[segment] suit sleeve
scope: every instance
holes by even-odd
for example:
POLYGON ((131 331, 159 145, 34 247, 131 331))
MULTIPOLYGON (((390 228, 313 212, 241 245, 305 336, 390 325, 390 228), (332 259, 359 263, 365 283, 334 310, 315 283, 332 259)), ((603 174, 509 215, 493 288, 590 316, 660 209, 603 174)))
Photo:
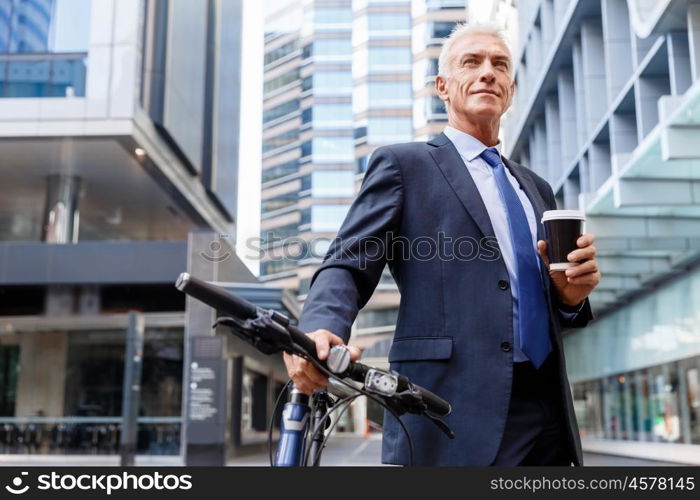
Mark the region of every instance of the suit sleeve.
POLYGON ((403 198, 402 178, 397 158, 389 147, 381 147, 376 150, 372 156, 361 188, 327 253, 322 264, 312 278, 310 290, 303 308, 299 326, 302 331, 309 332, 322 328, 326 329, 339 336, 347 343, 350 336, 351 326, 360 310, 370 298, 376 287, 386 263, 387 251, 392 236, 399 228, 403 198))
MULTIPOLYGON (((563 304, 556 293, 552 294, 554 304, 559 312, 558 316, 563 328, 581 328, 587 326, 590 321, 594 318, 589 299, 587 297, 575 312, 570 312, 570 307, 563 304)), ((553 210, 557 208, 554 194, 550 185, 545 180, 537 179, 538 184, 548 205, 548 209, 553 210)))

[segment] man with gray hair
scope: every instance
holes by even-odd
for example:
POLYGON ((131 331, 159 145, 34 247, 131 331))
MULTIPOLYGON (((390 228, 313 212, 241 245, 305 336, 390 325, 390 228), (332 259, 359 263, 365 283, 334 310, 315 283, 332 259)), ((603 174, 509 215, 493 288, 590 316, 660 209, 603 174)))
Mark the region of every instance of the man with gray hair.
MULTIPOLYGON (((448 124, 443 133, 425 143, 411 143, 380 147, 373 154, 360 191, 314 279, 302 313, 300 327, 316 342, 319 358, 326 359, 330 345, 347 343, 356 314, 369 300, 387 263, 402 295, 398 319, 389 357, 391 368, 449 401, 454 411, 444 420, 456 433, 450 441, 435 425, 415 415, 402 416, 415 446, 415 465, 582 465, 582 453, 565 364, 560 332, 566 328, 585 326, 593 317, 587 297, 600 281, 592 235, 582 234, 568 260, 576 265, 563 272, 549 271, 541 218, 544 211, 557 208, 552 188, 532 171, 503 157, 498 136, 501 118, 510 105, 515 89, 511 55, 501 32, 488 25, 471 24, 457 27, 444 43, 434 87, 447 108, 448 124), (410 252, 391 252, 397 238, 410 243, 410 252), (426 253, 425 243, 432 242, 443 247, 426 253)), ((386 463, 409 464, 409 446, 398 422, 385 412, 382 461, 386 463)), ((287 368, 298 389, 309 394, 326 386, 328 380, 306 361, 285 354, 287 368)))

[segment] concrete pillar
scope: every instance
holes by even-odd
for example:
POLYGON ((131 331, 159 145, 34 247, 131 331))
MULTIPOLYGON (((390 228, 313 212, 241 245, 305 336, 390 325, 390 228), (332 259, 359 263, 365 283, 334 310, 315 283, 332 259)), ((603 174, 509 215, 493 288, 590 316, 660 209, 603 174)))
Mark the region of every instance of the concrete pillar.
MULTIPOLYGON (((224 466, 228 451, 226 437, 230 434, 226 428, 230 409, 226 407, 228 391, 228 362, 226 358, 226 337, 215 336, 212 327, 216 318, 216 311, 198 300, 187 297, 186 308, 183 377, 183 423, 181 435, 182 451, 186 465, 224 466)), ((208 281, 230 280, 226 267, 231 267, 228 258, 234 251, 229 242, 212 231, 194 231, 188 235, 188 256, 187 271, 193 276, 208 281)))
POLYGON ((78 206, 81 181, 79 177, 59 174, 52 174, 47 177, 47 183, 42 232, 42 241, 49 243, 77 243, 78 235, 79 213, 78 206))
POLYGON ((51 417, 64 417, 64 405, 68 336, 68 332, 25 332, 20 334, 20 367, 17 385, 16 416, 25 417, 41 415, 51 417))

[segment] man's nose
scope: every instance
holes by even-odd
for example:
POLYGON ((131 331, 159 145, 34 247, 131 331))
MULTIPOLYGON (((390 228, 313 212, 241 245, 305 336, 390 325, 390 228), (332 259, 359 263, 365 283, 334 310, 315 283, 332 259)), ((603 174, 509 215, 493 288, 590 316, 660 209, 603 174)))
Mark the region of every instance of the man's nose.
POLYGON ((495 79, 495 72, 493 66, 488 62, 484 62, 480 69, 479 80, 487 82, 493 82, 495 79))

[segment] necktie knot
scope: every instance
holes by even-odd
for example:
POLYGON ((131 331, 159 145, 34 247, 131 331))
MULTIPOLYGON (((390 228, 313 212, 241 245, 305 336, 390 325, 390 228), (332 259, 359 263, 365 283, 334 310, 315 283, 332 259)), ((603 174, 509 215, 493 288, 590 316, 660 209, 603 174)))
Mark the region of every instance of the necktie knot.
POLYGON ((481 156, 491 167, 495 168, 501 165, 502 163, 501 157, 499 152, 497 148, 493 147, 485 149, 481 154, 481 156))

